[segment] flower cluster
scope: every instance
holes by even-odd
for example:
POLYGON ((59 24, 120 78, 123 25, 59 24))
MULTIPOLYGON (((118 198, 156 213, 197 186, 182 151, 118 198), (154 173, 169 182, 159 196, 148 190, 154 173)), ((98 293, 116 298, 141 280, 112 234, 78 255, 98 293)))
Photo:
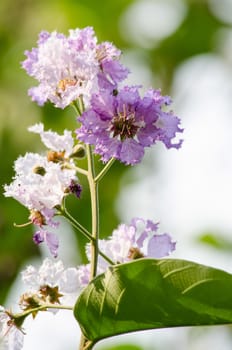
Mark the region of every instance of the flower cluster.
MULTIPOLYGON (((155 258, 161 258, 169 255, 173 251, 175 250, 176 243, 172 241, 170 235, 166 233, 160 234, 157 233, 158 228, 158 224, 150 220, 145 220, 141 218, 132 218, 130 225, 120 224, 118 228, 114 230, 111 236, 107 239, 103 240, 99 240, 99 250, 103 253, 116 264, 123 263, 133 260, 146 257, 155 258)), ((90 282, 90 264, 87 265, 83 265, 78 268, 79 278, 80 285, 85 286, 90 282)), ((104 272, 109 264, 101 255, 98 264, 98 273, 104 272)), ((86 253, 89 260, 90 260, 90 244, 86 244, 86 253)))
POLYGON ((92 28, 88 27, 83 29, 70 30, 68 37, 56 32, 49 33, 41 31, 38 42, 38 47, 26 52, 27 58, 22 64, 28 74, 39 81, 39 85, 30 89, 29 94, 40 106, 49 100, 57 107, 63 108, 71 104, 77 105, 81 101, 82 109, 78 108, 80 126, 76 131, 78 139, 95 147, 95 152, 101 155, 102 162, 106 162, 113 157, 124 163, 133 165, 140 162, 144 154, 145 147, 149 147, 159 141, 163 142, 167 148, 180 148, 182 140, 173 141, 178 133, 183 131, 179 125, 181 120, 170 111, 166 111, 166 107, 171 104, 171 99, 167 96, 162 96, 159 90, 149 89, 141 98, 138 86, 120 86, 127 77, 129 70, 119 62, 121 52, 115 46, 107 42, 97 44, 97 39, 92 28))
POLYGON ((30 89, 29 94, 39 105, 43 105, 46 101, 50 101, 57 107, 64 108, 76 100, 81 96, 87 106, 93 91, 103 86, 113 86, 126 77, 129 71, 118 61, 121 52, 108 42, 97 44, 97 39, 92 27, 88 27, 83 29, 70 30, 67 37, 61 33, 55 32, 49 33, 44 31, 40 33, 38 41, 38 47, 25 52, 27 59, 21 64, 29 75, 38 80, 39 85, 30 89))
MULTIPOLYGON (((9 349, 20 350, 23 344, 23 335, 22 324, 27 316, 27 312, 31 313, 34 319, 40 310, 46 310, 55 314, 63 304, 72 308, 79 294, 83 288, 87 286, 90 281, 90 264, 73 267, 65 268, 61 259, 55 262, 50 259, 46 258, 43 262, 41 266, 37 268, 31 265, 26 268, 21 274, 22 280, 27 290, 20 297, 19 304, 22 314, 13 314, 3 308, 0 311, 0 339, 3 338, 5 349, 9 349)), ((175 248, 175 244, 167 233, 161 234, 157 234, 158 224, 151 221, 138 218, 134 218, 129 225, 123 224, 113 231, 112 236, 104 240, 99 240, 99 247, 100 251, 115 263, 122 263, 146 257, 159 258, 169 255, 175 248)), ((101 256, 99 259, 98 269, 97 274, 104 273, 110 263, 101 256)), ((90 259, 90 247, 87 243, 86 248, 87 257, 90 259)))
POLYGON ((20 350, 23 346, 23 337, 24 333, 22 327, 24 321, 27 316, 27 312, 31 313, 34 319, 35 318, 39 310, 46 310, 55 313, 59 311, 59 309, 55 307, 65 305, 66 308, 72 308, 79 293, 81 287, 79 283, 79 274, 77 268, 71 267, 66 269, 61 261, 54 262, 49 259, 45 259, 39 269, 31 265, 21 272, 22 280, 26 287, 26 292, 20 296, 19 306, 23 313, 14 314, 0 306, 0 347, 3 350, 20 350), (3 349, 1 346, 2 345, 1 340, 3 341, 3 349))
POLYGON ((74 192, 79 198, 81 190, 77 177, 73 159, 71 157, 74 144, 72 136, 70 131, 65 130, 63 136, 51 131, 45 131, 42 123, 29 128, 29 131, 40 134, 42 141, 49 149, 46 156, 35 153, 27 153, 16 160, 14 166, 16 174, 13 181, 10 185, 5 185, 5 196, 14 198, 29 209, 30 213, 30 221, 40 228, 35 233, 33 239, 37 244, 45 241, 53 255, 57 257, 58 241, 57 237, 46 229, 47 226, 53 227, 57 227, 58 223, 53 220, 56 210, 62 203, 63 198, 69 193, 74 192))
POLYGON ((40 106, 49 101, 59 108, 72 106, 76 109, 78 126, 75 131, 75 136, 67 130, 61 135, 49 130, 45 130, 42 123, 29 127, 29 131, 39 135, 47 150, 47 154, 27 153, 16 160, 14 165, 15 173, 12 183, 4 186, 6 197, 13 197, 29 210, 29 223, 38 227, 32 238, 36 244, 46 243, 53 257, 57 257, 59 244, 57 236, 49 228, 55 228, 60 224, 53 218, 57 215, 62 215, 91 242, 86 244, 86 254, 90 264, 65 269, 61 261, 54 262, 46 258, 40 268, 29 266, 22 273, 22 279, 27 287, 18 304, 23 313, 14 315, 4 308, 0 309, 0 337, 4 336, 4 349, 21 350, 23 342, 22 323, 30 313, 34 318, 39 311, 51 311, 55 313, 58 308, 72 309, 80 290, 85 287, 96 274, 104 273, 110 264, 120 264, 145 257, 160 258, 167 256, 174 250, 176 244, 167 233, 158 234, 158 223, 140 218, 133 218, 129 225, 121 224, 108 239, 98 239, 98 223, 99 207, 97 190, 99 181, 106 174, 115 158, 126 165, 134 165, 142 161, 146 148, 160 141, 168 148, 180 149, 182 141, 176 136, 184 130, 180 126, 180 119, 170 110, 171 100, 169 96, 163 96, 159 90, 149 89, 141 96, 140 91, 141 86, 129 86, 124 82, 130 72, 120 61, 121 52, 112 44, 108 42, 99 43, 91 26, 83 29, 70 30, 68 37, 55 31, 50 33, 44 31, 40 33, 37 47, 25 52, 27 58, 21 63, 26 72, 38 81, 38 86, 31 88, 29 94, 40 106), (67 195, 73 194, 79 199, 82 190, 77 176, 78 172, 85 176, 89 184, 92 208, 92 234, 67 212, 64 201, 67 195), (95 174, 94 153, 99 154, 104 165, 99 173, 95 174), (87 169, 78 166, 77 159, 87 155, 87 169), (67 302, 71 306, 64 306, 67 302))

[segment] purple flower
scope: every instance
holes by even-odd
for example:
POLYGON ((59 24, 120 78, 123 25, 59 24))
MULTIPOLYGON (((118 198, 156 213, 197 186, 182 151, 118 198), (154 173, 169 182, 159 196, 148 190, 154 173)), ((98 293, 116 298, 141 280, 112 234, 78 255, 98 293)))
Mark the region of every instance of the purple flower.
POLYGON ((78 139, 84 142, 95 146, 95 152, 101 155, 102 162, 107 162, 112 156, 124 163, 133 165, 140 162, 144 154, 145 147, 149 147, 159 141, 163 142, 168 149, 172 147, 178 149, 181 145, 182 141, 172 142, 178 132, 184 131, 179 127, 180 121, 173 113, 164 111, 163 108, 171 103, 170 97, 162 96, 159 90, 148 90, 142 99, 139 94, 139 86, 132 87, 125 87, 120 90, 114 90, 112 94, 110 90, 104 90, 100 93, 92 95, 91 106, 78 120, 83 125, 76 131, 78 139))
MULTIPOLYGON (((175 250, 176 243, 172 241, 171 237, 167 233, 161 234, 157 234, 158 227, 158 223, 155 223, 150 220, 145 220, 141 218, 134 218, 129 225, 123 224, 119 225, 117 229, 113 231, 112 235, 109 239, 103 240, 99 240, 99 249, 113 261, 116 263, 123 263, 132 260, 145 257, 157 258, 161 258, 168 255, 175 250)), ((99 257, 99 263, 98 268, 100 273, 107 268, 108 264, 102 257, 99 257)), ((87 243, 86 250, 88 258, 90 258, 90 245, 87 243)))

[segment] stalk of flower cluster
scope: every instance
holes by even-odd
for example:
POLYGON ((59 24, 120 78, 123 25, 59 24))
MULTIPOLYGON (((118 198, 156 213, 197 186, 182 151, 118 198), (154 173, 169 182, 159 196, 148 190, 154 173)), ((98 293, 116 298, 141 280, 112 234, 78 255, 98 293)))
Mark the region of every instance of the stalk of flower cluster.
MULTIPOLYGON (((99 210, 98 187, 98 181, 95 180, 95 172, 94 157, 92 149, 90 145, 86 145, 86 152, 88 165, 87 176, 89 186, 91 202, 91 206, 92 228, 90 244, 91 244, 91 268, 90 277, 91 279, 95 277, 97 272, 98 251, 99 221, 99 210)), ((77 112, 80 116, 84 111, 85 107, 84 106, 83 99, 81 97, 76 101, 72 105, 77 112)))
POLYGON ((57 215, 63 216, 71 225, 79 231, 87 238, 91 241, 93 239, 91 233, 83 226, 76 220, 75 219, 66 209, 64 202, 63 201, 63 205, 56 214, 57 215))
MULTIPOLYGON (((97 268, 99 249, 98 251, 99 228, 99 209, 98 186, 98 182, 95 178, 95 172, 94 157, 91 145, 86 145, 86 151, 88 166, 87 177, 89 185, 91 204, 92 228, 90 244, 91 250, 91 256, 90 265, 91 263, 90 279, 92 279, 96 276, 97 272, 97 268)), ((89 343, 89 340, 82 334, 80 343, 79 348, 81 350, 87 349, 91 349, 93 345, 89 343)), ((80 115, 84 112, 84 106, 83 102, 81 98, 80 97, 76 103, 73 106, 77 113, 80 115)))
POLYGON ((65 310, 73 310, 73 306, 64 305, 56 304, 52 304, 46 303, 44 304, 39 306, 35 308, 31 309, 19 314, 13 316, 17 317, 21 317, 25 316, 25 317, 31 314, 33 315, 39 311, 46 311, 48 309, 65 310))
POLYGON ((116 159, 115 158, 111 158, 99 174, 95 177, 95 181, 98 182, 99 182, 108 171, 114 163, 116 159))
MULTIPOLYGON (((95 239, 88 230, 84 227, 76 220, 72 216, 66 209, 64 206, 62 209, 60 209, 57 215, 61 215, 62 216, 76 229, 80 232, 87 238, 90 240, 88 241, 95 241, 95 239)), ((99 249, 98 248, 98 252, 104 259, 106 261, 111 265, 112 265, 116 264, 106 255, 99 249)))
POLYGON ((98 250, 99 227, 99 208, 98 187, 98 183, 95 179, 95 175, 94 156, 90 145, 86 145, 88 165, 88 173, 87 177, 88 179, 91 199, 91 203, 92 223, 92 234, 93 240, 91 240, 91 273, 90 277, 91 279, 95 277, 97 272, 98 250))

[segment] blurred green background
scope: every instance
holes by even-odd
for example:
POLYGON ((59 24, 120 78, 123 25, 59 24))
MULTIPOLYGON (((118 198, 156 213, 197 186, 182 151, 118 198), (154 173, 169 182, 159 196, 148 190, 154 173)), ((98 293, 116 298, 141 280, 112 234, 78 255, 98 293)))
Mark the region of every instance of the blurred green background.
MULTIPOLYGON (((231 30, 231 23, 226 8, 231 1, 181 0, 160 1, 152 0, 116 0, 112 1, 106 0, 97 1, 91 0, 33 0, 2 0, 0 4, 0 156, 0 186, 1 190, 0 203, 0 304, 3 304, 10 286, 20 269, 29 258, 40 255, 40 251, 32 242, 32 227, 14 228, 13 223, 23 223, 27 221, 28 211, 12 199, 3 197, 3 185, 10 182, 13 175, 13 161, 27 151, 39 151, 42 147, 37 136, 27 132, 27 127, 42 120, 46 127, 61 132, 64 128, 75 129, 75 116, 72 109, 59 110, 48 104, 42 108, 33 103, 27 95, 28 88, 37 84, 20 68, 20 63, 24 58, 24 51, 36 45, 37 35, 41 30, 56 31, 67 33, 70 28, 93 26, 99 41, 110 41, 123 51, 123 58, 131 70, 138 66, 141 70, 140 76, 145 85, 161 88, 164 94, 169 94, 175 70, 187 59, 202 53, 218 53, 217 36, 223 31, 231 30), (160 11, 161 20, 159 28, 155 11, 160 11), (143 7, 151 10, 149 12, 143 14, 143 7), (146 75, 147 70, 152 73, 147 80, 146 75), (142 11, 138 21, 138 11, 142 11), (144 31, 141 30, 144 20, 144 31), (163 6, 163 10, 157 5, 163 6)), ((121 175, 128 170, 125 166, 118 164, 113 167, 110 175, 103 180, 100 190, 101 196, 101 230, 102 236, 110 234, 119 221, 112 203, 117 197, 120 186, 121 175)), ((86 185, 83 181, 84 190, 81 201, 69 200, 70 211, 77 213, 78 221, 90 228, 89 197, 86 185)), ((77 234, 77 248, 84 262, 84 240, 77 234)), ((214 244, 210 234, 201 241, 214 244)), ((136 80, 132 73, 132 81, 136 80)), ((130 349, 129 345, 124 349, 130 349)))

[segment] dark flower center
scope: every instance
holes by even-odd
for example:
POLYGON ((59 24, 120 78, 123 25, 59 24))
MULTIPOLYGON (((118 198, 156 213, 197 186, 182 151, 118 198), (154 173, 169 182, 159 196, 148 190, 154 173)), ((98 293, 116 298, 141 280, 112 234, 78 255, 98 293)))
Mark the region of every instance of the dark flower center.
POLYGON ((136 247, 132 247, 129 249, 128 258, 134 260, 139 259, 144 257, 143 253, 137 248, 136 247))
POLYGON ((119 112, 113 117, 110 130, 111 131, 113 132, 113 137, 115 137, 119 136, 121 141, 122 141, 128 138, 133 138, 136 134, 139 128, 135 121, 135 114, 134 112, 126 111, 126 110, 125 106, 123 112, 119 112))

